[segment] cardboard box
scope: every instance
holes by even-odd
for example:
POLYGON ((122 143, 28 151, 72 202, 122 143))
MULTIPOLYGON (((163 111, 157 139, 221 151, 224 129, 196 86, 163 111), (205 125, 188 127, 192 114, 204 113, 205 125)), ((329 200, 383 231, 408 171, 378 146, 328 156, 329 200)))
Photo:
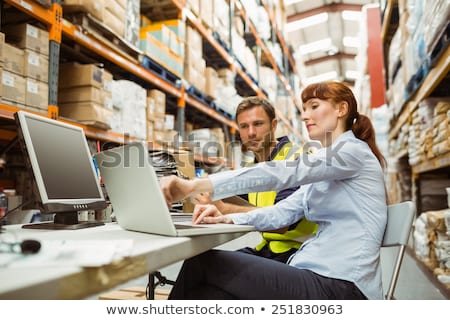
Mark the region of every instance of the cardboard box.
POLYGON ((147 120, 153 120, 156 118, 155 115, 155 99, 151 98, 152 97, 147 97, 147 102, 146 106, 147 114, 147 120))
POLYGON ((93 64, 66 63, 60 65, 59 76, 59 88, 64 88, 82 86, 86 86, 90 85, 101 89, 104 85, 103 78, 104 70, 101 68, 93 64))
POLYGON ((192 48, 201 52, 202 52, 202 37, 199 32, 195 29, 189 26, 187 27, 186 28, 186 38, 185 36, 186 45, 192 48))
POLYGON ((208 28, 212 28, 213 24, 213 18, 214 14, 213 9, 213 1, 203 1, 201 2, 200 11, 200 16, 202 20, 202 21, 208 28))
POLYGON ((154 114, 155 118, 162 118, 165 116, 166 102, 166 97, 165 93, 161 91, 156 89, 153 89, 148 91, 148 96, 154 99, 155 103, 155 105, 154 114))
MULTIPOLYGON (((156 118, 153 120, 154 126, 154 130, 157 131, 165 131, 165 122, 164 118, 156 118)), ((163 138, 160 140, 162 141, 165 139, 163 138)))
POLYGON ((160 131, 155 128, 154 133, 154 141, 158 142, 167 146, 174 146, 177 142, 177 138, 178 132, 174 130, 164 131, 160 131))
POLYGON ((117 2, 122 8, 126 10, 127 6, 127 4, 128 0, 115 0, 115 2, 117 2))
POLYGON ((177 168, 182 174, 190 179, 194 179, 195 177, 195 168, 194 153, 187 151, 183 151, 179 150, 181 151, 176 151, 172 152, 172 154, 176 160, 177 162, 177 168))
POLYGON ((104 83, 103 90, 106 92, 112 93, 113 89, 113 83, 112 85, 113 79, 113 75, 109 72, 107 70, 103 69, 103 85, 104 83))
POLYGON ((24 61, 25 54, 24 50, 21 49, 7 43, 5 43, 4 46, 4 63, 3 68, 7 71, 23 76, 24 74, 24 61))
POLYGON ((48 31, 41 29, 29 24, 21 24, 19 25, 8 25, 3 28, 3 30, 6 36, 6 40, 11 43, 13 43, 22 49, 30 49, 38 53, 48 56, 49 54, 49 35, 48 31))
MULTIPOLYGON (((105 10, 105 11, 109 11, 112 14, 118 19, 122 21, 123 25, 125 26, 126 6, 126 0, 124 3, 120 3, 120 1, 116 0, 108 0, 104 2, 105 10)), ((106 16, 105 18, 105 24, 107 21, 106 16)))
POLYGON ((25 105, 25 79, 23 76, 12 73, 6 70, 3 70, 2 75, 2 100, 14 102, 25 105))
MULTIPOLYGON (((125 34, 125 20, 119 17, 113 12, 108 9, 106 9, 103 14, 104 16, 104 24, 116 33, 119 37, 123 38, 125 34)), ((124 17, 125 13, 125 11, 123 11, 122 16, 122 18, 124 17)), ((112 2, 110 3, 114 3, 114 1, 107 1, 107 3, 112 2)))
POLYGON ((205 94, 213 98, 217 98, 217 90, 219 82, 218 74, 217 74, 216 70, 210 67, 206 67, 205 72, 205 94))
POLYGON ((104 129, 109 129, 113 111, 98 104, 91 102, 80 102, 78 103, 65 103, 59 105, 59 113, 61 116, 80 121, 80 122, 104 129))
POLYGON ((203 58, 202 51, 195 48, 191 46, 186 46, 184 54, 184 68, 191 67, 197 69, 199 61, 203 60, 203 58))
MULTIPOLYGON (((63 0, 63 12, 85 12, 90 14, 98 20, 103 21, 104 19, 104 15, 105 7, 104 0, 94 0, 96 1, 88 0, 63 0)), ((106 0, 106 2, 110 2, 112 0, 106 0)))
POLYGON ((48 99, 49 91, 48 84, 31 78, 26 78, 26 93, 25 104, 28 106, 33 107, 44 110, 48 110, 48 99))
POLYGON ((24 76, 38 80, 43 82, 48 83, 48 77, 49 61, 47 56, 40 54, 26 48, 24 58, 24 76))
POLYGON ((58 102, 60 103, 81 102, 85 102, 89 101, 94 102, 100 105, 105 105, 105 96, 103 90, 99 88, 92 86, 83 86, 81 87, 76 87, 60 89, 58 92, 58 102))
POLYGON ((171 114, 166 114, 164 118, 164 130, 174 130, 175 128, 175 116, 171 114))
POLYGON ((147 140, 150 141, 154 141, 154 122, 148 120, 147 123, 147 140))

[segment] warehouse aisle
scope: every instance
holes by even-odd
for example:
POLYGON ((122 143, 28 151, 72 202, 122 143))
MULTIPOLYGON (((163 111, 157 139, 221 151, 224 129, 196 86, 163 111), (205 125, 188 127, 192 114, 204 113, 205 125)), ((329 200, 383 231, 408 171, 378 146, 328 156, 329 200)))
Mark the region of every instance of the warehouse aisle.
MULTIPOLYGON (((427 276, 420 268, 415 260, 410 255, 407 250, 404 258, 401 271, 395 293, 397 300, 445 300, 446 298, 433 284, 427 277, 427 276)), ((219 247, 220 249, 233 250, 238 249, 248 245, 258 243, 259 239, 259 234, 254 232, 232 241, 219 247)), ((388 248, 382 250, 382 265, 384 269, 392 266, 395 256, 395 252, 393 248, 388 248)), ((182 263, 180 262, 167 267, 160 270, 163 275, 168 279, 175 280, 182 263)), ((112 290, 117 290, 135 286, 146 287, 148 276, 144 276, 119 286, 112 290)), ((171 288, 167 284, 164 289, 171 288)), ((97 299, 98 295, 90 298, 97 299)))

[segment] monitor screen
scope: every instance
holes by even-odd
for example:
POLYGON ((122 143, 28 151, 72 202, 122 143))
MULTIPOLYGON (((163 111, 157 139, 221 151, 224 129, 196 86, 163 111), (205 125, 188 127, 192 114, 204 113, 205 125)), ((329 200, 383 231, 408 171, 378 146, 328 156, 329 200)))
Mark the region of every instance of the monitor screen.
MULTIPOLYGON (((78 211, 103 209, 107 206, 98 179, 83 129, 79 127, 19 110, 15 115, 18 128, 18 136, 29 168, 33 176, 42 210, 46 213, 55 213, 54 224, 44 223, 43 228, 79 228, 93 226, 97 224, 78 223, 78 211)), ((25 227, 39 228, 38 224, 34 226, 29 225, 25 227)))

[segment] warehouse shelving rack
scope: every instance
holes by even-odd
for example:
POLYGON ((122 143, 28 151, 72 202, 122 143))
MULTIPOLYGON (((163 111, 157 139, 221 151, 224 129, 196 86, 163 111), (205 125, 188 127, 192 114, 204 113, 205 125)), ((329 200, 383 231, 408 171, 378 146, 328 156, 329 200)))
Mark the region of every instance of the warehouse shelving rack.
MULTIPOLYGON (((38 3, 28 0, 4 0, 5 2, 43 23, 48 27, 50 37, 49 100, 48 117, 58 118, 57 95, 58 67, 60 46, 62 37, 67 37, 110 62, 177 99, 178 118, 183 120, 186 105, 190 106, 225 126, 229 128, 232 135, 236 132, 236 125, 233 119, 199 100, 188 93, 183 85, 175 85, 153 73, 140 65, 115 48, 99 41, 85 32, 78 26, 63 18, 61 5, 59 0, 53 1, 50 7, 46 8, 38 3)), ((185 1, 177 0, 170 0, 187 19, 227 62, 230 68, 259 96, 265 96, 264 92, 239 65, 233 58, 218 42, 191 11, 185 8, 185 1)), ((87 136, 96 139, 117 142, 127 139, 133 140, 133 137, 125 137, 120 134, 87 126, 81 125, 85 129, 87 136)), ((20 108, 0 104, 0 116, 7 118, 12 118, 12 114, 20 108)), ((293 129, 288 119, 279 113, 279 117, 293 134, 303 139, 302 135, 293 129)), ((183 132, 184 123, 179 121, 177 128, 183 132)), ((278 69, 279 76, 284 77, 278 69)), ((288 88, 288 83, 284 81, 288 88)), ((81 124, 73 122, 77 125, 81 124)))
MULTIPOLYGON (((232 55, 232 48, 225 48, 203 24, 200 19, 187 8, 184 0, 170 0, 179 11, 179 16, 186 19, 202 36, 207 43, 214 48, 231 70, 235 72, 238 77, 242 78, 247 85, 253 90, 256 95, 263 97, 267 97, 265 93, 243 69, 232 55)), ((258 34, 254 25, 250 23, 251 31, 263 52, 271 63, 272 67, 283 84, 286 90, 290 95, 298 109, 299 107, 299 102, 285 76, 276 63, 273 56, 258 34)), ((286 43, 275 23, 271 22, 272 26, 276 28, 276 33, 279 39, 283 39, 279 42, 283 45, 283 51, 291 62, 291 67, 295 71, 295 66, 293 58, 288 49, 286 43)), ((247 14, 241 4, 241 0, 229 0, 230 4, 230 16, 234 15, 235 6, 246 21, 247 14)), ((301 140, 306 141, 300 132, 296 131, 292 126, 289 120, 282 114, 278 112, 277 115, 286 127, 301 140)), ((269 9, 266 5, 265 9, 269 9)), ((144 4, 147 1, 143 0, 144 4)))
MULTIPOLYGON (((444 35, 445 42, 437 42, 442 45, 437 48, 438 53, 433 52, 437 57, 433 61, 433 66, 424 70, 418 70, 417 72, 423 72, 420 79, 413 76, 408 84, 415 80, 414 88, 405 88, 404 100, 397 114, 391 122, 388 139, 392 141, 396 140, 401 132, 401 128, 413 122, 413 113, 418 109, 420 102, 429 97, 438 96, 449 96, 450 78, 450 50, 447 32, 447 36, 444 35)), ((417 212, 422 213, 421 194, 421 182, 426 179, 426 174, 430 173, 448 175, 450 171, 450 149, 447 152, 433 158, 428 158, 417 164, 408 167, 411 173, 412 189, 411 199, 415 202, 417 208, 417 212)), ((385 61, 387 61, 387 55, 391 40, 393 35, 402 22, 401 16, 403 2, 395 0, 388 0, 383 15, 381 37, 385 50, 385 61)), ((444 286, 420 260, 416 261, 427 274, 429 278, 446 297, 450 297, 450 290, 444 286)), ((398 160, 403 159, 407 159, 409 155, 407 148, 389 156, 398 160)), ((416 255, 410 250, 413 257, 416 255)), ((390 84, 386 81, 386 87, 390 84)), ((392 101, 388 100, 388 104, 392 101)), ((407 199, 399 199, 402 201, 407 199)))

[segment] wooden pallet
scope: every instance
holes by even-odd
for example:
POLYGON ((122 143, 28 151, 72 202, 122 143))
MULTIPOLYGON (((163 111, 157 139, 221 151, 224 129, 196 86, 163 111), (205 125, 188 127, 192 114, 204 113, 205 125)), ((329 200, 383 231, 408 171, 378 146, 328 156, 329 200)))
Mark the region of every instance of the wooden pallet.
MULTIPOLYGON (((140 287, 136 286, 108 292, 100 295, 98 300, 146 300, 146 287, 140 287)), ((170 292, 170 290, 157 288, 155 291, 155 300, 167 300, 170 292)))
POLYGON ((142 14, 148 18, 153 21, 159 21, 173 19, 178 19, 180 14, 180 10, 173 3, 173 1, 169 0, 141 0, 140 5, 140 10, 142 14))

